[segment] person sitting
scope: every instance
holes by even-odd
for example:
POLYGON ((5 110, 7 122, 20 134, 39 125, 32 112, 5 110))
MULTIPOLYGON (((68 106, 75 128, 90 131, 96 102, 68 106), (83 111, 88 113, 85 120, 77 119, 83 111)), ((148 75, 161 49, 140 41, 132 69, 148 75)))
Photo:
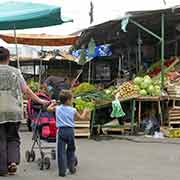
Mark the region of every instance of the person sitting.
POLYGON ((59 93, 60 91, 65 90, 66 90, 70 89, 71 85, 70 80, 68 77, 64 78, 57 76, 50 76, 44 81, 43 85, 46 89, 47 88, 48 91, 52 93, 52 99, 58 99, 59 93))

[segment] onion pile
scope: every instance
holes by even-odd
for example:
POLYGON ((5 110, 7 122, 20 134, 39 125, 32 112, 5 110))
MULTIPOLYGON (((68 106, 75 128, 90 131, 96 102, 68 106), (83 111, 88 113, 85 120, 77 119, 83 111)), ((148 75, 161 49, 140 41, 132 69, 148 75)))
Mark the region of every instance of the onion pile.
POLYGON ((134 84, 131 82, 124 82, 123 84, 119 86, 119 87, 116 91, 116 96, 119 98, 131 97, 137 95, 137 90, 135 88, 134 84))

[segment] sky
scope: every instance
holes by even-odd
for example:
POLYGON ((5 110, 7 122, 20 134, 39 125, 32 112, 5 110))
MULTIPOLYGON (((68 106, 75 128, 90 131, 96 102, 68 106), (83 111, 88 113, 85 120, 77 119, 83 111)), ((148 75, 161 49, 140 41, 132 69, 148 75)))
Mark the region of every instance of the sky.
MULTIPOLYGON (((89 21, 90 21, 89 15, 90 7, 90 0, 15 0, 18 1, 28 1, 36 3, 43 3, 56 5, 62 7, 62 15, 65 16, 75 19, 73 23, 66 23, 62 25, 54 27, 43 28, 39 29, 18 30, 17 33, 31 33, 36 34, 37 32, 49 34, 56 34, 63 35, 70 34, 84 28, 86 28, 90 25, 89 21)), ((165 0, 167 4, 165 7, 163 0, 108 0, 92 0, 92 1, 94 5, 94 17, 95 21, 94 24, 96 24, 104 22, 115 18, 122 17, 126 11, 145 10, 151 10, 163 8, 180 4, 180 0, 165 0)), ((10 1, 8 0, 0 0, 0 3, 10 1)), ((4 32, 5 31, 0 31, 0 33, 4 32)))
MULTIPOLYGON (((62 16, 73 18, 74 22, 72 23, 66 23, 58 26, 54 26, 50 27, 37 29, 17 30, 17 33, 35 34, 40 33, 50 34, 65 35, 73 33, 85 28, 86 28, 90 25, 89 21, 90 21, 89 15, 90 7, 90 0, 15 0, 18 1, 28 1, 36 3, 42 3, 60 6, 62 7, 62 16)), ((95 22, 92 24, 96 24, 104 22, 110 20, 119 18, 123 16, 127 11, 146 10, 152 10, 170 7, 177 5, 180 5, 180 0, 165 0, 166 2, 166 6, 163 1, 164 0, 108 0, 92 0, 94 7, 94 16, 95 22)), ((0 31, 0 33, 13 33, 12 29, 11 31, 0 31)), ((10 0, 0 0, 0 3, 6 2, 10 0)), ((0 41, 0 45, 4 42, 0 41)))

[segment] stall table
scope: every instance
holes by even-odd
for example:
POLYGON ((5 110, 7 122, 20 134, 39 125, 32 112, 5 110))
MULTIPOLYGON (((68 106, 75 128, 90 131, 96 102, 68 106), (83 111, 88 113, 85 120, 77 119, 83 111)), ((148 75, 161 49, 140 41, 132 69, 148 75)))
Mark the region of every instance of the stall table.
POLYGON ((140 126, 141 122, 141 116, 142 106, 142 102, 157 102, 158 108, 158 112, 160 117, 161 125, 163 124, 163 118, 162 113, 161 102, 165 100, 168 100, 168 96, 157 96, 153 97, 149 96, 139 96, 141 97, 137 97, 136 100, 138 103, 138 126, 140 126))
MULTIPOLYGON (((97 105, 92 112, 91 121, 91 138, 94 134, 93 133, 93 128, 97 127, 104 128, 121 128, 124 126, 120 125, 116 125, 116 127, 114 126, 104 125, 100 124, 96 124, 97 114, 97 110, 105 108, 109 108, 112 107, 112 102, 110 101, 108 102, 104 103, 106 104, 97 105)), ((119 102, 124 102, 131 101, 132 108, 131 119, 131 131, 132 135, 134 132, 135 122, 134 117, 135 119, 135 97, 132 97, 128 98, 124 98, 118 99, 121 101, 119 102)))

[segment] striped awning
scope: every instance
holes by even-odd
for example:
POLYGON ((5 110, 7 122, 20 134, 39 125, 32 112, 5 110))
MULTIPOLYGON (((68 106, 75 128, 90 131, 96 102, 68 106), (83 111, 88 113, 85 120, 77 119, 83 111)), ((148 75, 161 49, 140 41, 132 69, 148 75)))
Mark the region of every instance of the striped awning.
MULTIPOLYGON (((62 46, 71 45, 75 44, 76 40, 80 37, 76 36, 67 36, 55 35, 37 34, 17 34, 17 38, 16 36, 17 42, 19 44, 31 45, 40 46, 62 46)), ((0 38, 4 40, 6 42, 10 44, 11 44, 15 43, 15 39, 13 34, 0 34, 0 38)))

